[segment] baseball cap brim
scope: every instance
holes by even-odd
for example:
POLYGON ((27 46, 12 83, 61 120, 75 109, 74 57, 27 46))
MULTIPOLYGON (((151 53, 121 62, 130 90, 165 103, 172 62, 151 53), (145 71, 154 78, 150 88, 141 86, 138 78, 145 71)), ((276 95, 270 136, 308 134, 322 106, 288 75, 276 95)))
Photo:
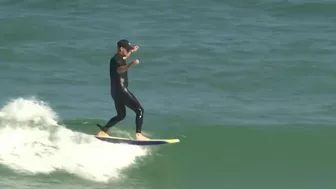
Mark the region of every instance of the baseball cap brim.
POLYGON ((129 51, 133 49, 134 47, 128 44, 124 47, 124 48, 129 51))

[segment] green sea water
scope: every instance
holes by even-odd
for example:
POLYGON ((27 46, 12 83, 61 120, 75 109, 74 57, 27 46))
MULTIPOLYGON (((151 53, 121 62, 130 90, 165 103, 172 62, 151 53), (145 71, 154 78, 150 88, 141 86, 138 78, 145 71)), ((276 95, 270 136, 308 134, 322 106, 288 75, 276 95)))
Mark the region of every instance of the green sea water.
MULTIPOLYGON (((0 0, 0 188, 21 189, 50 188, 85 189, 93 188, 158 189, 332 189, 336 188, 335 137, 336 91, 334 85, 336 81, 336 2, 325 0, 316 2, 308 0, 276 1, 201 1, 197 0, 169 1, 78 1, 0 0), (97 140, 92 136, 98 132, 97 123, 104 124, 116 113, 109 91, 109 59, 116 51, 116 42, 120 39, 127 39, 141 48, 127 60, 139 59, 140 63, 129 70, 129 87, 144 107, 144 134, 152 138, 178 138, 182 141, 177 144, 149 147, 145 147, 111 144, 97 140)), ((127 109, 127 117, 109 132, 111 136, 134 137, 135 125, 135 114, 127 109)))

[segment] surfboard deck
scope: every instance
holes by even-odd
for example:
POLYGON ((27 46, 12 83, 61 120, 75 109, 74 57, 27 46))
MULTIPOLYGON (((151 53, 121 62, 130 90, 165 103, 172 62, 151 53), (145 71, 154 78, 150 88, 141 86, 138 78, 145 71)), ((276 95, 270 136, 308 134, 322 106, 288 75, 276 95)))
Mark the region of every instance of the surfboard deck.
POLYGON ((181 141, 178 139, 157 139, 143 140, 139 140, 126 138, 109 136, 99 136, 95 135, 96 138, 105 142, 114 143, 136 145, 142 145, 140 146, 149 145, 155 145, 170 144, 177 143, 181 141))

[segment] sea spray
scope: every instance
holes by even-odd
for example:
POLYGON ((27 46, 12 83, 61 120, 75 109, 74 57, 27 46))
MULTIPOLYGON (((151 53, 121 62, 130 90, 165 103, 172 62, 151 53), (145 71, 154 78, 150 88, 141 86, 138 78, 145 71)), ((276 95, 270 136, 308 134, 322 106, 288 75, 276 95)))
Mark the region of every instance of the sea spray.
POLYGON ((147 151, 141 147, 108 143, 97 140, 91 135, 73 131, 68 129, 64 126, 57 124, 58 115, 44 102, 33 99, 18 98, 10 101, 7 105, 2 108, 0 112, 0 163, 18 172, 24 172, 30 174, 42 173, 47 174, 57 171, 64 171, 82 178, 98 182, 107 182, 112 179, 117 179, 121 176, 120 170, 126 168, 135 163, 137 157, 146 155, 147 151))

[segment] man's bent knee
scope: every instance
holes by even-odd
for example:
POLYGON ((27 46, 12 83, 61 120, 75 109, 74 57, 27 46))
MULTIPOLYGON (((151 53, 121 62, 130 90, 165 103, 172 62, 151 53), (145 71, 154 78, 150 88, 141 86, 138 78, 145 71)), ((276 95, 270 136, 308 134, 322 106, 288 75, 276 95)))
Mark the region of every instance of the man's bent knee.
POLYGON ((123 120, 126 116, 126 113, 124 112, 120 112, 122 113, 118 113, 117 116, 116 116, 118 121, 119 121, 123 120))

